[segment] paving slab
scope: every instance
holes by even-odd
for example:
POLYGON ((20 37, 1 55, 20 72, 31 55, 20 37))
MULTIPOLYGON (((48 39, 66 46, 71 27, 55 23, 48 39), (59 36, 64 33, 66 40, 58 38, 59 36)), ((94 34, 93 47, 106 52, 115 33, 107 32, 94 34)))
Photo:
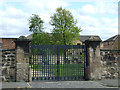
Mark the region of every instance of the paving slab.
POLYGON ((35 82, 3 82, 2 84, 2 88, 113 88, 111 87, 105 86, 100 83, 102 82, 90 81, 64 81, 50 82, 45 82, 41 81, 43 82, 37 81, 33 81, 35 82))
POLYGON ((120 80, 118 79, 105 79, 103 80, 98 80, 97 82, 101 83, 101 85, 112 87, 120 87, 120 80))

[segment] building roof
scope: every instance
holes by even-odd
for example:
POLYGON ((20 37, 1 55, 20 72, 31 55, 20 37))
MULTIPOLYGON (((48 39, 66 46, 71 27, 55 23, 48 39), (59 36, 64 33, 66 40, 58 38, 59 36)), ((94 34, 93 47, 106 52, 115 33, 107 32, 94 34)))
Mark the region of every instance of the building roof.
POLYGON ((27 36, 27 39, 31 40, 32 38, 32 34, 31 34, 27 36))
POLYGON ((104 41, 104 42, 115 41, 117 37, 120 37, 120 34, 116 35, 104 41))
MULTIPOLYGON (((79 38, 80 41, 83 42, 86 40, 90 39, 91 37, 92 36, 93 36, 101 40, 99 36, 89 35, 80 35, 79 38)), ((31 35, 27 36, 28 37, 26 38, 31 40, 32 39, 32 35, 30 34, 31 35)))
POLYGON ((85 40, 87 40, 91 38, 91 37, 95 37, 99 39, 100 40, 101 40, 99 36, 89 35, 81 35, 80 34, 79 39, 81 42, 85 42, 85 40))

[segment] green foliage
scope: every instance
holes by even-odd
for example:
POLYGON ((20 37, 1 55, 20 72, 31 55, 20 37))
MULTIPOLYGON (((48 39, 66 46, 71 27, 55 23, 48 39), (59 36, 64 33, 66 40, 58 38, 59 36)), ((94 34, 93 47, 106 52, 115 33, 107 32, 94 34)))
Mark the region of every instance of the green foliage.
POLYGON ((51 45, 52 43, 52 39, 49 35, 48 33, 42 32, 40 33, 39 33, 36 35, 32 34, 35 36, 32 36, 32 44, 35 45, 51 45))
POLYGON ((50 45, 52 43, 52 39, 49 34, 43 31, 44 27, 43 29, 43 23, 44 23, 42 19, 41 21, 41 17, 40 19, 39 15, 34 14, 32 15, 34 16, 30 17, 29 22, 29 31, 33 32, 32 37, 32 45, 50 45))
POLYGON ((35 34, 42 32, 43 28, 43 22, 44 24, 43 20, 38 16, 40 15, 35 14, 31 14, 34 16, 30 17, 29 22, 29 31, 33 32, 35 34))
POLYGON ((51 16, 51 19, 50 23, 53 27, 52 33, 53 35, 54 44, 68 45, 72 45, 75 43, 73 42, 79 39, 79 33, 81 30, 82 29, 76 26, 77 22, 77 20, 74 20, 74 19, 70 11, 67 10, 62 8, 62 7, 58 8, 57 7, 56 14, 55 12, 53 16, 51 16))

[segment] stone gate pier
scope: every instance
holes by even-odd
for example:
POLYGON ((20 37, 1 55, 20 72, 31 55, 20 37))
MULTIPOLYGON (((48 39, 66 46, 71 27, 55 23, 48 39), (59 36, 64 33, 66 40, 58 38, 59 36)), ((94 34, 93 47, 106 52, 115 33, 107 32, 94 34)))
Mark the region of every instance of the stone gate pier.
POLYGON ((26 81, 27 82, 32 81, 31 72, 31 68, 29 66, 29 46, 30 40, 26 39, 25 37, 21 36, 19 39, 15 40, 16 48, 16 81, 26 81))

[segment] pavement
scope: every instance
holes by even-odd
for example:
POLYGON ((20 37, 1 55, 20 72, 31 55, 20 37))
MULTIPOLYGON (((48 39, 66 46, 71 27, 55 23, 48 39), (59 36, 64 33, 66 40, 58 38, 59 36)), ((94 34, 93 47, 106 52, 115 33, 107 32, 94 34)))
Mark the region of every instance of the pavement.
POLYGON ((106 86, 111 87, 120 87, 120 80, 118 79, 106 79, 102 80, 98 80, 97 82, 102 83, 100 84, 106 86))
POLYGON ((26 82, 2 82, 2 86, 3 90, 5 88, 118 88, 118 80, 100 80, 98 81, 58 81, 54 82, 56 81, 52 82, 40 81, 26 82))

